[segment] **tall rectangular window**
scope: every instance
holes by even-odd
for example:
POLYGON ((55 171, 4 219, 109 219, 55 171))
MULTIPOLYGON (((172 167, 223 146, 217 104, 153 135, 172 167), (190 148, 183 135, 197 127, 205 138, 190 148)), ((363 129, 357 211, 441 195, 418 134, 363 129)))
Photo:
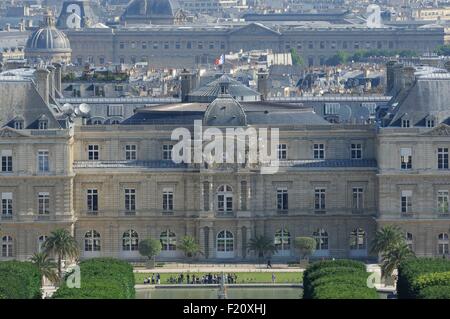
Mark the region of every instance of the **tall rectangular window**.
POLYGON ((278 144, 278 160, 287 159, 287 144, 278 144))
POLYGON ((168 212, 174 211, 173 210, 173 189, 169 188, 165 188, 164 190, 163 188, 163 211, 168 212))
POLYGON ((315 159, 324 159, 325 157, 325 145, 323 144, 314 144, 313 149, 314 160, 315 159))
POLYGON ((315 205, 315 210, 318 211, 325 210, 326 208, 326 189, 322 188, 316 188, 315 191, 315 201, 314 199, 315 205))
POLYGON ((410 190, 406 190, 401 192, 401 213, 406 214, 407 214, 412 212, 412 191, 410 190))
POLYGON ((351 146, 351 159, 362 159, 362 144, 358 143, 352 143, 351 146))
POLYGON ((125 210, 128 212, 135 212, 136 210, 136 190, 134 189, 125 189, 125 210))
POLYGON ((438 148, 438 159, 437 157, 438 163, 438 169, 448 169, 449 167, 449 155, 448 148, 438 148))
POLYGON ((42 192, 38 193, 38 214, 41 215, 49 215, 50 211, 50 196, 48 192, 42 192))
POLYGON ((133 144, 130 144, 125 146, 125 156, 126 160, 136 160, 137 158, 137 145, 133 144))
POLYGON ((163 159, 166 160, 171 160, 172 158, 172 153, 173 145, 169 144, 165 144, 164 146, 163 144, 163 159))
POLYGON ((99 160, 99 145, 94 144, 90 144, 89 146, 88 144, 88 160, 99 160))
POLYGON ((247 204, 248 194, 248 190, 247 181, 241 181, 241 210, 247 210, 247 204))
POLYGON ((401 148, 400 151, 401 170, 411 169, 412 167, 412 152, 411 148, 401 148))
POLYGON ((364 196, 363 188, 360 187, 356 187, 352 189, 352 209, 355 211, 360 211, 363 207, 363 194, 364 196))
POLYGON ((89 213, 93 213, 98 212, 98 190, 96 189, 88 189, 87 192, 87 209, 89 213))
POLYGON ((277 210, 280 211, 284 211, 288 210, 288 192, 287 188, 278 188, 277 191, 277 210))
POLYGON ((12 217, 13 211, 13 200, 12 193, 2 193, 1 196, 2 203, 1 210, 2 218, 8 218, 12 217))
POLYGON ((441 214, 448 214, 449 212, 449 192, 446 190, 439 190, 438 193, 437 201, 438 207, 438 212, 441 214))
POLYGON ((46 150, 39 150, 38 153, 38 171, 41 172, 48 172, 49 170, 49 152, 46 150))
POLYGON ((12 172, 13 168, 12 157, 12 151, 10 150, 2 150, 1 153, 1 171, 4 172, 12 172))

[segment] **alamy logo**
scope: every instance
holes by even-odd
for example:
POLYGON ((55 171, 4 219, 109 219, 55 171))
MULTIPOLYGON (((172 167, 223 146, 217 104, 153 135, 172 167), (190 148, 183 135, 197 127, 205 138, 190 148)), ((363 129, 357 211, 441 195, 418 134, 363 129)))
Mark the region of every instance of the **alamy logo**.
POLYGON ((245 163, 250 164, 261 164, 261 174, 274 174, 278 172, 279 164, 278 160, 279 128, 245 128, 225 128, 225 135, 222 129, 210 127, 203 131, 202 121, 197 119, 194 123, 194 136, 191 135, 191 131, 186 128, 177 128, 172 132, 171 139, 179 142, 173 146, 172 153, 172 160, 176 163, 195 163, 200 164, 205 163, 212 164, 233 163, 241 164, 245 163))

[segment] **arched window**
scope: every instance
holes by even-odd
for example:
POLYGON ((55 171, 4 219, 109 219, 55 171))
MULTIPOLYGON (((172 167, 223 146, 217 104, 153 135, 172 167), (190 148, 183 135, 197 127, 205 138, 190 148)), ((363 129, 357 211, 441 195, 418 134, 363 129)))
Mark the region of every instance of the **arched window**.
POLYGON ((233 191, 230 185, 222 185, 218 188, 217 197, 217 208, 219 213, 231 213, 233 210, 233 191))
POLYGON ((447 233, 442 233, 438 235, 438 254, 441 255, 445 255, 449 254, 449 238, 447 233))
POLYGON ((229 231, 226 230, 219 232, 217 236, 217 251, 220 252, 230 252, 234 251, 234 239, 233 234, 229 231))
POLYGON ((168 229, 160 234, 160 239, 162 247, 162 251, 175 251, 176 249, 176 234, 169 229, 168 229))
POLYGON ((410 250, 413 251, 413 234, 408 232, 406 232, 405 235, 405 242, 410 250))
POLYGON ((122 240, 122 246, 124 251, 136 251, 138 250, 139 238, 138 233, 134 230, 131 229, 126 231, 123 235, 122 240))
POLYGON ((49 236, 43 235, 42 235, 38 237, 38 252, 42 252, 43 250, 43 246, 48 237, 49 236))
POLYGON ((353 250, 362 250, 366 249, 366 234, 364 230, 360 228, 353 230, 350 235, 350 249, 353 250))
POLYGON ((116 125, 120 124, 121 121, 117 119, 114 119, 110 121, 111 126, 112 125, 116 125))
POLYGON ((84 241, 85 245, 84 250, 87 252, 100 251, 101 249, 100 238, 100 234, 95 230, 90 230, 85 234, 85 238, 84 241))
POLYGON ((289 231, 284 228, 279 230, 275 233, 275 237, 274 244, 278 251, 281 251, 290 250, 290 246, 291 240, 289 231))
POLYGON ((318 229, 314 232, 313 233, 313 237, 315 238, 316 242, 316 250, 328 250, 328 234, 326 230, 324 229, 318 229))
POLYGON ((92 121, 92 125, 102 125, 103 123, 103 121, 99 119, 95 119, 93 120, 92 121))
POLYGON ((11 236, 7 235, 2 237, 2 257, 13 257, 13 239, 11 236))

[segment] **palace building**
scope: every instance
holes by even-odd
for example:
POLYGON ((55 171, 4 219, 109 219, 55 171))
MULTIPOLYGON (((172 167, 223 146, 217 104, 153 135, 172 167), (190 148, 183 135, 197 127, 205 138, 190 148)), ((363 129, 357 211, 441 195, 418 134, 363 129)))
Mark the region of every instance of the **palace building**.
MULTIPOLYGON (((402 228, 408 244, 418 256, 448 256, 450 225, 449 195, 450 187, 449 153, 450 145, 450 110, 449 106, 450 74, 442 69, 405 67, 394 63, 388 66, 388 84, 395 96, 383 107, 377 107, 377 120, 364 122, 339 122, 341 103, 322 104, 328 115, 335 114, 333 121, 327 120, 305 101, 300 105, 291 101, 239 100, 230 95, 230 85, 237 85, 225 76, 213 83, 221 89, 213 101, 195 101, 196 92, 211 92, 211 87, 193 92, 189 101, 142 107, 118 123, 90 123, 91 114, 86 106, 75 109, 75 118, 66 106, 61 107, 55 98, 60 87, 59 66, 36 69, 33 77, 9 72, 0 74, 0 150, 1 160, 0 183, 1 208, 0 220, 1 260, 26 259, 40 250, 40 246, 53 229, 68 228, 78 240, 82 258, 108 256, 132 260, 144 259, 138 253, 139 241, 150 237, 161 240, 163 248, 158 260, 183 260, 184 255, 176 245, 186 235, 193 236, 199 243, 204 254, 198 258, 208 261, 242 261, 257 258, 246 248, 250 239, 261 234, 273 239, 278 249, 275 259, 286 261, 298 259, 298 253, 293 244, 295 236, 310 236, 317 239, 315 258, 346 258, 375 259, 370 250, 370 244, 378 227, 394 223, 402 228), (172 150, 176 142, 170 139, 175 128, 194 129, 194 121, 201 121, 204 130, 213 127, 223 131, 227 128, 279 128, 280 136, 276 146, 279 169, 274 175, 261 173, 274 162, 263 161, 234 164, 174 163, 172 150)), ((111 102, 110 108, 121 106, 111 102)), ((359 108, 368 107, 361 102, 359 108)))

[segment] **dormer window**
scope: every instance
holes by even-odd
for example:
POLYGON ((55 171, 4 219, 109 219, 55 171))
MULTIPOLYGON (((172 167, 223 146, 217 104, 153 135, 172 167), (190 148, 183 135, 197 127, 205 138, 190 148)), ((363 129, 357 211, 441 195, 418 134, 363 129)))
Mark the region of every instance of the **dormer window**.
POLYGON ((44 120, 39 120, 38 126, 39 130, 47 130, 48 128, 48 120, 42 119, 44 120))
POLYGON ((401 127, 405 128, 409 128, 410 126, 410 120, 408 119, 402 119, 401 122, 401 127))
POLYGON ((435 121, 433 117, 428 117, 426 120, 426 127, 431 128, 435 127, 435 121))
POLYGON ((16 120, 14 123, 14 128, 17 130, 22 130, 24 127, 24 121, 22 120, 16 120))

